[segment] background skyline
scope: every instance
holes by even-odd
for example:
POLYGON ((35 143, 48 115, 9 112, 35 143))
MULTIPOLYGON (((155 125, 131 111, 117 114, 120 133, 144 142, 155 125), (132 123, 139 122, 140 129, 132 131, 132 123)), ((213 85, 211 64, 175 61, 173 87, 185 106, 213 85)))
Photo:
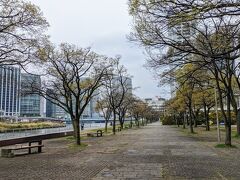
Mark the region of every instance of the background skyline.
POLYGON ((129 41, 126 37, 131 31, 131 18, 128 13, 128 6, 126 0, 120 0, 116 1, 108 0, 103 0, 99 1, 95 0, 90 1, 78 0, 79 1, 71 0, 65 1, 53 0, 49 1, 45 0, 31 0, 31 2, 39 6, 50 25, 47 33, 49 34, 53 43, 58 44, 66 42, 82 47, 91 47, 93 51, 97 52, 97 53, 113 57, 117 55, 121 55, 121 63, 128 69, 128 73, 133 76, 132 83, 133 81, 133 87, 141 87, 134 91, 134 94, 142 98, 149 98, 157 96, 167 98, 169 98, 170 94, 168 88, 158 87, 158 81, 153 79, 153 74, 143 66, 146 62, 143 48, 129 41))

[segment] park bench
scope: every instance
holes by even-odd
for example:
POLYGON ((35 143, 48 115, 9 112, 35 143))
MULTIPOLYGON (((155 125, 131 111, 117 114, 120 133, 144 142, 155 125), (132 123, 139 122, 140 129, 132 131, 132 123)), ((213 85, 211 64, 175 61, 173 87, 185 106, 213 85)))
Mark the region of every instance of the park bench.
POLYGON ((102 130, 98 130, 95 132, 91 132, 87 133, 87 136, 92 137, 96 136, 97 137, 102 137, 104 132, 102 130))
POLYGON ((40 153, 42 152, 42 148, 44 145, 42 144, 42 140, 37 140, 33 141, 30 141, 29 140, 28 145, 23 145, 12 147, 5 148, 1 149, 1 157, 14 157, 15 155, 14 151, 28 149, 28 154, 32 154, 32 150, 33 148, 37 148, 39 150, 36 152, 40 153))

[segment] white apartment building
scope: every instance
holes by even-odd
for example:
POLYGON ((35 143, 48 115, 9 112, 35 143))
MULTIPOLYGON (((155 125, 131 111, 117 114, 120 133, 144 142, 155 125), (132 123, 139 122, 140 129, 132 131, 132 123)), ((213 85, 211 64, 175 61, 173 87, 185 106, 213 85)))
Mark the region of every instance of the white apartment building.
POLYGON ((153 109, 160 112, 164 112, 164 104, 166 100, 166 99, 158 97, 154 97, 156 98, 145 98, 144 101, 146 103, 153 109))

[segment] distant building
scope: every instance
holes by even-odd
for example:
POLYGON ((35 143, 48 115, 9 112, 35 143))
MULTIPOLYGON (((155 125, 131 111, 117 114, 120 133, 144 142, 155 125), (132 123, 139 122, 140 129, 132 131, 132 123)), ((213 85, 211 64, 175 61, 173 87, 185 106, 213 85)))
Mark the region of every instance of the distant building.
POLYGON ((20 111, 20 116, 25 117, 32 117, 41 116, 41 97, 32 90, 32 86, 41 87, 41 78, 39 77, 41 76, 24 73, 22 74, 21 75, 21 92, 20 111))
POLYGON ((84 120, 85 119, 98 119, 100 118, 100 114, 96 111, 97 101, 99 98, 99 92, 97 89, 94 93, 94 94, 90 101, 86 107, 84 111, 82 116, 84 120))
MULTIPOLYGON (((56 118, 58 119, 62 119, 66 118, 67 114, 65 111, 65 110, 53 103, 53 99, 51 102, 48 98, 46 101, 46 117, 56 118)), ((47 94, 49 94, 53 93, 53 90, 49 89, 47 90, 47 94)))
POLYGON ((158 97, 154 98, 148 98, 144 99, 144 102, 148 104, 148 106, 149 106, 154 110, 161 112, 164 112, 164 104, 166 100, 166 99, 158 97))
MULTIPOLYGON (((183 43, 187 41, 191 41, 191 38, 195 36, 193 35, 196 33, 193 27, 195 26, 194 22, 180 22, 182 23, 174 24, 174 26, 169 26, 168 29, 168 36, 171 41, 177 43, 183 43)), ((172 80, 169 85, 170 85, 171 98, 175 97, 176 96, 176 92, 178 88, 178 85, 176 81, 174 80, 172 80)), ((174 13, 172 8, 170 6, 169 9, 166 10, 166 13, 170 16, 174 13)), ((176 63, 173 64, 175 65, 170 64, 169 67, 170 69, 174 69, 175 72, 176 70, 176 63)), ((183 60, 182 56, 177 57, 177 55, 175 58, 174 56, 172 61, 174 61, 179 58, 183 60)), ((175 51, 177 51, 176 48, 175 51)), ((169 24, 171 24, 170 22, 169 24)))
MULTIPOLYGON (((50 100, 46 100, 46 117, 56 118, 61 119, 70 119, 70 117, 68 113, 62 108, 58 106, 51 101, 50 100)), ((84 119, 99 119, 100 117, 99 113, 95 110, 97 103, 98 96, 98 92, 97 91, 94 93, 94 97, 93 97, 85 108, 83 112, 82 117, 84 119)), ((52 90, 48 90, 48 93, 51 93, 52 90)))
POLYGON ((127 91, 127 93, 133 94, 132 93, 132 87, 133 89, 132 84, 132 79, 129 77, 127 77, 123 76, 121 80, 120 77, 116 76, 115 76, 113 80, 113 85, 114 89, 115 87, 117 88, 118 86, 120 90, 122 90, 121 87, 122 85, 121 84, 122 82, 125 87, 127 91))
POLYGON ((20 96, 19 98, 20 90, 20 69, 16 67, 2 66, 0 68, 0 115, 3 116, 18 116, 20 113, 20 96))

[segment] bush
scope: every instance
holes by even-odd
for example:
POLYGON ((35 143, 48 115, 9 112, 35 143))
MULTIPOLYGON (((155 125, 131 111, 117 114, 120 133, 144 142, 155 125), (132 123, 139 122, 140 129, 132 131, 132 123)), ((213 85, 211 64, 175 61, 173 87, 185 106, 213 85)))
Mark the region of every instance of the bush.
POLYGON ((163 125, 175 125, 176 123, 173 116, 165 116, 161 118, 161 121, 163 125))

